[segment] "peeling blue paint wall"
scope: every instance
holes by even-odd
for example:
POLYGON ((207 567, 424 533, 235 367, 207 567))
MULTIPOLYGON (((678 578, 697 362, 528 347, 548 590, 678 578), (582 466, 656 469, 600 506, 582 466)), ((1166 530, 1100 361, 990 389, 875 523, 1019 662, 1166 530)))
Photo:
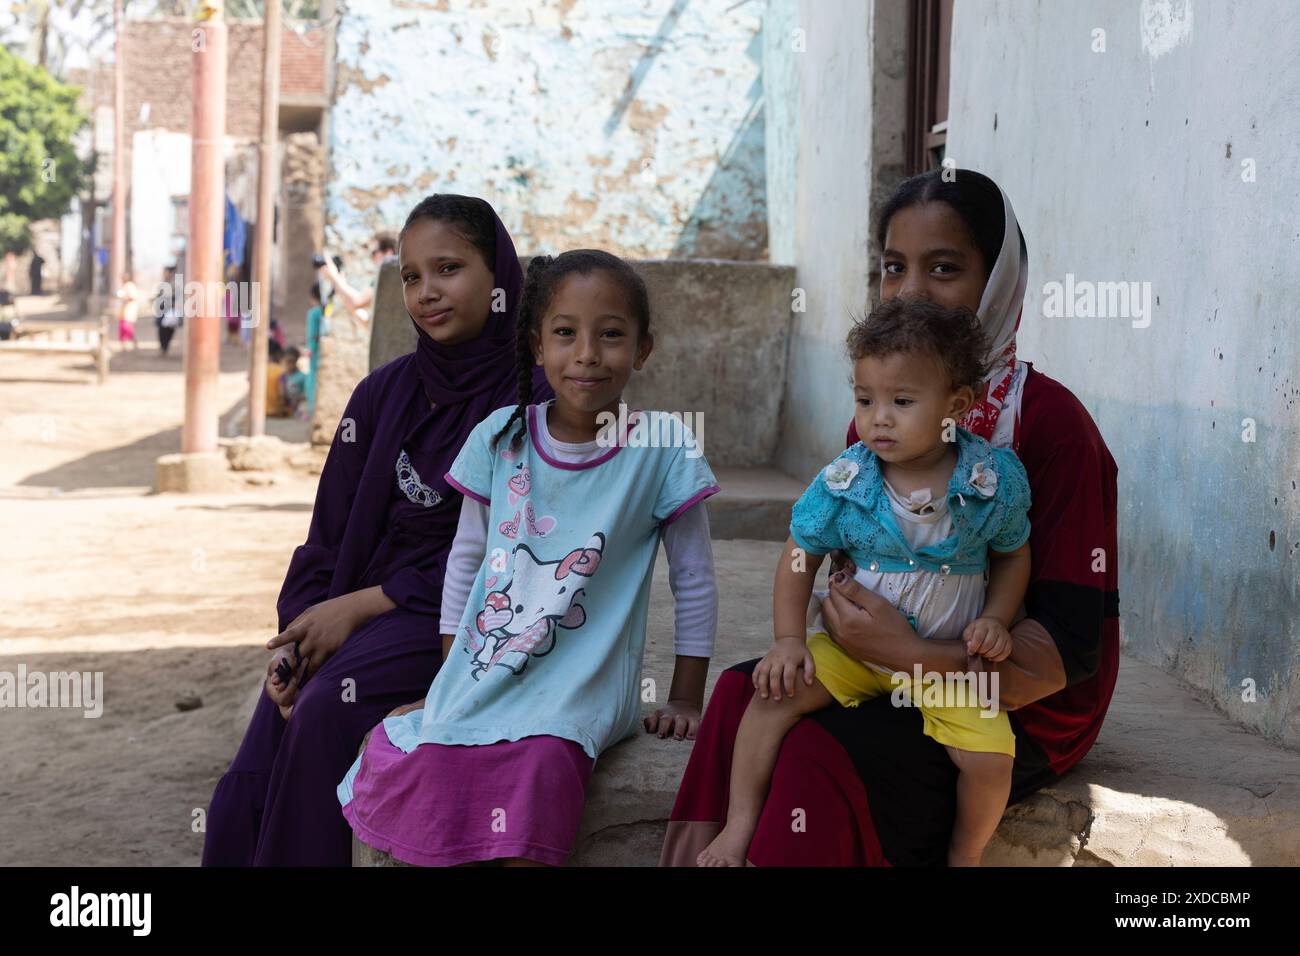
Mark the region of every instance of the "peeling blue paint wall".
POLYGON ((1021 353, 1077 393, 1094 416, 1119 466, 1121 627, 1126 650, 1207 691, 1230 716, 1293 745, 1300 745, 1300 347, 1294 315, 1300 292, 1300 122, 1300 30, 1287 3, 1237 5, 1170 0, 1036 5, 1000 0, 955 4, 948 151, 958 165, 989 173, 1009 191, 1029 245, 1031 276, 1020 338, 1021 353), (1054 318, 1044 315, 1044 283, 1067 279, 1151 282, 1151 323, 1124 317, 1054 318), (1242 699, 1252 684, 1258 699, 1242 699))
POLYGON ((329 243, 359 266, 375 230, 400 227, 412 205, 430 192, 447 191, 480 195, 496 206, 524 254, 591 245, 632 257, 767 258, 767 227, 761 63, 763 4, 697 0, 349 0, 343 8, 338 34, 336 99, 332 111, 327 206, 329 243))

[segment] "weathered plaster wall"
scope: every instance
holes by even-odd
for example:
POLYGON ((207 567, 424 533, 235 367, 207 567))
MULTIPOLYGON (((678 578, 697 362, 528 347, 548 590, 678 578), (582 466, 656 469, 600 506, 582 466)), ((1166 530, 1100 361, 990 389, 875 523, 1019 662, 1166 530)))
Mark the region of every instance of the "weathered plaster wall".
MULTIPOLYGON (((772 194, 794 190, 793 256, 799 297, 788 297, 794 311, 777 464, 791 475, 808 479, 843 449, 846 429, 854 411, 844 339, 854 319, 863 316, 877 297, 878 261, 871 238, 877 204, 901 175, 905 91, 904 58, 907 22, 907 6, 888 0, 771 0, 787 32, 799 29, 803 50, 793 54, 800 75, 784 85, 798 90, 797 107, 783 112, 794 125, 795 164, 771 162, 769 168, 787 170, 769 186, 772 194)), ((790 56, 788 43, 771 46, 779 63, 790 56)))
POLYGON ((593 245, 631 257, 695 256, 753 260, 766 258, 764 115, 760 74, 762 4, 661 0, 350 0, 343 10, 338 33, 338 79, 332 116, 327 205, 327 239, 354 269, 362 266, 367 244, 376 229, 400 227, 413 204, 432 191, 480 194, 496 206, 524 254, 593 245))
MULTIPOLYGON (((794 270, 789 266, 704 260, 665 260, 634 263, 648 286, 655 346, 643 369, 634 374, 623 396, 628 406, 681 413, 696 432, 705 456, 713 467, 749 467, 768 464, 775 450, 781 394, 772 384, 784 380, 790 321, 788 290, 793 283, 794 270)), ((371 369, 414 349, 417 335, 402 302, 397 267, 386 262, 381 269, 370 346, 371 369)), ((349 391, 356 379, 334 379, 349 391)))
POLYGON ((1093 414, 1119 466, 1121 624, 1127 651, 1209 692, 1231 716, 1295 746, 1300 742, 1300 340, 1295 331, 1295 304, 1300 297, 1300 32, 1290 5, 1109 0, 1087 5, 964 0, 955 6, 948 156, 997 178, 1010 193, 1029 245, 1031 277, 1020 339, 1022 354, 1075 391, 1093 414), (1046 318, 1044 283, 1066 279, 1150 282, 1150 319, 1125 317, 1046 318), (1258 688, 1255 703, 1242 700, 1246 681, 1258 688), (1248 419, 1254 423, 1255 441, 1242 441, 1248 419))

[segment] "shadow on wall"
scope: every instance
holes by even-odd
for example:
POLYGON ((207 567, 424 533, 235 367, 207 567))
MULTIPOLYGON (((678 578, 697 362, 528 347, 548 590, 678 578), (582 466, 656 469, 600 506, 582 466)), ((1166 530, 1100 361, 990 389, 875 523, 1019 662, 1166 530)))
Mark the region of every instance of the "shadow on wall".
MULTIPOLYGON (((670 258, 708 258, 746 261, 766 260, 768 255, 765 140, 765 113, 762 82, 758 78, 747 93, 749 104, 746 115, 720 159, 707 185, 698 198, 672 251, 670 258)), ((760 31, 751 42, 745 53, 761 65, 763 37, 760 31)))

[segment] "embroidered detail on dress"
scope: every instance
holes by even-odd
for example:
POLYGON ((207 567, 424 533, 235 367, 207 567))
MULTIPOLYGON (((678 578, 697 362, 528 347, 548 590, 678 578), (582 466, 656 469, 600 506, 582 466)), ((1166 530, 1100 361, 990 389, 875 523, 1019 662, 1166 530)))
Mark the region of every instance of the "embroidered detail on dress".
POLYGON ((991 468, 987 468, 985 461, 979 461, 974 465, 969 483, 974 490, 984 498, 992 498, 996 492, 998 481, 998 474, 991 468))
POLYGON ((860 470, 857 462, 840 457, 825 468, 825 481, 828 488, 832 490, 843 490, 847 489, 860 470))
POLYGON ((426 508, 435 507, 442 499, 438 492, 423 482, 414 467, 407 453, 402 449, 396 464, 396 470, 398 487, 409 500, 426 508))

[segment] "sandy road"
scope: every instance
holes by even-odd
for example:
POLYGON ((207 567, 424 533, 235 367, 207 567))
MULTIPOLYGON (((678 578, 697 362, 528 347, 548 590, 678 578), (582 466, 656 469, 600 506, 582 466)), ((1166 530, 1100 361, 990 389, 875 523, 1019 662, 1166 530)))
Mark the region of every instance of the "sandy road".
MULTIPOLYGON (((206 496, 150 495, 154 459, 178 448, 184 395, 180 356, 163 359, 147 346, 139 352, 115 355, 107 385, 95 385, 90 361, 79 356, 0 355, 0 673, 67 671, 102 672, 104 708, 97 720, 71 709, 0 708, 0 864, 196 864, 203 840, 194 823, 237 745, 265 652, 260 646, 275 630, 274 601, 291 551, 305 536, 316 481, 306 474, 286 471, 271 485, 206 496), (181 713, 175 702, 194 694, 203 706, 181 713)), ((220 398, 225 423, 245 390, 244 357, 238 349, 223 350, 220 398)))

